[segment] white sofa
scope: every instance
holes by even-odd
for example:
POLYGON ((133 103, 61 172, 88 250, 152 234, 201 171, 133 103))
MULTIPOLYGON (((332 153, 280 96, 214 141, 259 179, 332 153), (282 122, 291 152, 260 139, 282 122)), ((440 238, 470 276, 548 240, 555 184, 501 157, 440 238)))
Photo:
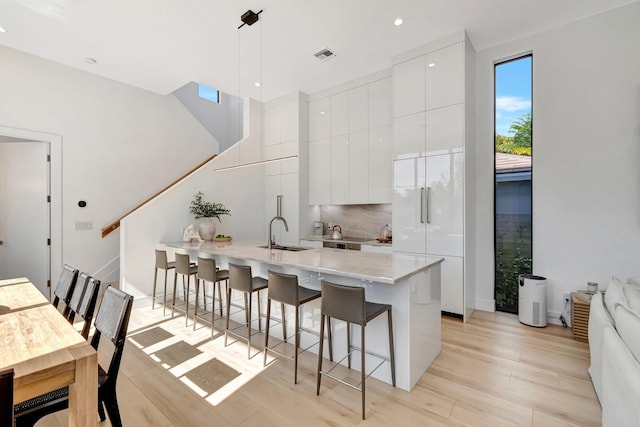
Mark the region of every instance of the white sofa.
POLYGON ((623 283, 613 278, 604 296, 598 292, 591 300, 589 323, 589 341, 591 360, 589 371, 593 384, 602 407, 602 427, 640 427, 640 314, 640 284, 623 283))

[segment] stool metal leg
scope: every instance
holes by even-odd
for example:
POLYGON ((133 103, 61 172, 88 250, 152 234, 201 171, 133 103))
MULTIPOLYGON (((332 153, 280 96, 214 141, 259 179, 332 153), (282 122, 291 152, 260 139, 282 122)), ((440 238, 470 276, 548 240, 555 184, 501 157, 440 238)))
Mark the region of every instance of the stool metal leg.
POLYGON ((394 349, 393 332, 392 317, 392 313, 391 308, 388 312, 388 331, 389 335, 390 355, 390 359, 392 379, 392 384, 395 388, 396 384, 396 377, 395 364, 394 349))
MULTIPOLYGON (((319 395, 320 388, 321 382, 321 376, 323 357, 324 330, 325 322, 325 315, 321 313, 320 326, 320 336, 318 358, 318 363, 316 377, 316 395, 319 395)), ((329 338, 329 345, 331 345, 331 341, 329 338)), ((329 323, 329 319, 327 316, 327 320, 329 323)))
POLYGON ((284 303, 281 303, 282 326, 283 335, 283 339, 286 344, 287 341, 286 326, 285 307, 284 303))
MULTIPOLYGON (((298 353, 300 342, 300 336, 299 313, 299 306, 295 306, 295 313, 296 316, 295 321, 295 346, 294 369, 294 384, 297 384, 298 360, 298 353)), ((283 325, 284 323, 284 309, 283 311, 283 325)))
POLYGON ((271 313, 271 299, 269 298, 267 299, 266 324, 265 334, 264 351, 264 361, 263 366, 266 366, 267 362, 267 352, 269 336, 270 321, 271 313))
POLYGON ((362 409, 362 419, 365 420, 365 383, 366 379, 365 358, 365 326, 361 324, 361 352, 360 350, 361 356, 361 387, 362 409))
POLYGON ((156 293, 156 285, 157 281, 158 269, 159 268, 155 267, 154 274, 154 281, 152 297, 152 311, 155 307, 156 293))

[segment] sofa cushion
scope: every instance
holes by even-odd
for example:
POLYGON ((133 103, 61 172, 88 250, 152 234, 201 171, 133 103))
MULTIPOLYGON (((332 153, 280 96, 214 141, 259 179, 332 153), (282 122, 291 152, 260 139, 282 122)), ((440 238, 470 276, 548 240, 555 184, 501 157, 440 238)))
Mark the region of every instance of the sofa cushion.
POLYGON ((590 356, 590 366, 588 370, 591 377, 594 388, 600 401, 602 401, 602 368, 603 346, 603 338, 604 330, 612 327, 612 321, 607 311, 604 306, 603 297, 602 293, 595 293, 591 299, 588 329, 588 333, 590 356))
POLYGON ((616 328, 620 337, 636 359, 640 362, 640 316, 632 310, 624 306, 619 304, 616 309, 616 328))
POLYGON ((627 284, 631 284, 633 285, 640 286, 640 276, 632 276, 627 279, 627 284))
POLYGON ((624 285, 623 289, 629 308, 635 311, 636 313, 640 313, 640 285, 636 285, 628 283, 624 285))
POLYGON ((627 300, 623 290, 623 283, 613 276, 612 279, 605 293, 604 299, 606 308, 610 314, 615 324, 616 320, 616 305, 619 304, 626 306, 627 304, 627 300))

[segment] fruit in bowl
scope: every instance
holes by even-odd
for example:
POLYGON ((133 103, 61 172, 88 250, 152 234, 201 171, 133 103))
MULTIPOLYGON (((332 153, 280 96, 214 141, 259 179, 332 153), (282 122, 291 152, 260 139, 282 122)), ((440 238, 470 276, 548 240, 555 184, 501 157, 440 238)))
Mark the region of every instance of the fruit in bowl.
POLYGON ((221 234, 217 234, 214 239, 214 241, 224 242, 225 241, 231 241, 232 239, 232 237, 228 235, 221 234))

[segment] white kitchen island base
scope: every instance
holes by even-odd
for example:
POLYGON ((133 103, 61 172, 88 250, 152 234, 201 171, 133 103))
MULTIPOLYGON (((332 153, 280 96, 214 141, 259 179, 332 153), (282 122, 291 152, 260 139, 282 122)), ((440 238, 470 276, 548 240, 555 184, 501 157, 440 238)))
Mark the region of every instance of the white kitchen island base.
MULTIPOLYGON (((409 392, 441 351, 440 259, 411 255, 367 253, 321 248, 295 252, 257 248, 255 244, 243 243, 239 244, 189 243, 164 243, 164 249, 187 253, 195 260, 197 256, 215 257, 217 266, 224 268, 230 263, 251 265, 254 276, 268 277, 268 270, 298 275, 300 285, 312 289, 320 289, 321 280, 345 285, 365 287, 367 301, 392 305, 396 368, 396 386, 409 392), (365 273, 366 268, 365 264, 370 264, 371 275, 365 273)), ((386 316, 379 316, 367 325, 365 341, 367 352, 389 357, 389 348, 386 316)), ((334 319, 332 323, 334 361, 340 360, 347 353, 346 323, 334 319)), ((303 305, 301 309, 301 325, 305 328, 319 331, 320 315, 320 300, 303 305)), ((390 363, 385 361, 371 376, 391 384, 390 363)), ((367 354, 365 362, 367 374, 381 362, 378 358, 367 354)), ((310 334, 301 333, 301 349, 311 345, 318 339, 310 334)), ((292 336, 294 327, 294 312, 287 310, 287 335, 292 336)), ((352 345, 360 346, 360 326, 352 326, 352 345)), ((356 353, 352 358, 352 369, 360 371, 360 356, 356 353)), ((270 335, 282 339, 281 326, 271 328, 270 335)), ((232 320, 242 323, 245 315, 240 312, 232 316, 232 320)), ((273 304, 272 316, 280 318, 279 304, 273 304)), ((317 353, 318 345, 309 347, 309 351, 317 353)), ((260 312, 266 313, 266 297, 260 312)), ((328 359, 328 346, 326 342, 324 356, 328 359)))

